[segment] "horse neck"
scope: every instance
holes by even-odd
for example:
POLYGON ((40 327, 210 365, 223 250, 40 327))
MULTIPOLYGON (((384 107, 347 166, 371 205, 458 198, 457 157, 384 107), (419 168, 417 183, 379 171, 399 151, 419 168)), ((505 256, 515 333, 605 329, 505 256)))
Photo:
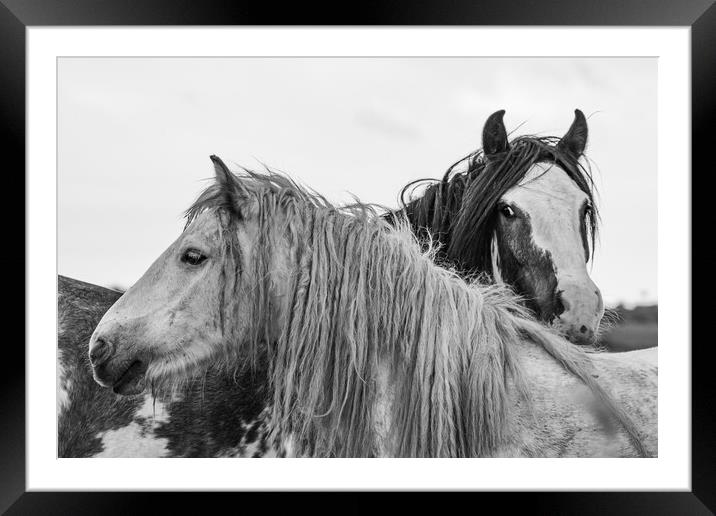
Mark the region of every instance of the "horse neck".
POLYGON ((283 334, 273 349, 271 378, 274 401, 274 420, 281 435, 294 437, 298 454, 353 456, 375 455, 381 452, 375 447, 381 422, 375 413, 381 367, 389 371, 393 400, 389 420, 398 437, 391 454, 403 456, 483 456, 500 440, 506 407, 504 398, 505 342, 517 336, 511 326, 509 310, 518 310, 511 298, 498 296, 472 288, 416 251, 406 235, 319 214, 310 223, 313 232, 297 254, 297 269, 283 334), (346 229, 345 224, 355 224, 352 230, 346 229))

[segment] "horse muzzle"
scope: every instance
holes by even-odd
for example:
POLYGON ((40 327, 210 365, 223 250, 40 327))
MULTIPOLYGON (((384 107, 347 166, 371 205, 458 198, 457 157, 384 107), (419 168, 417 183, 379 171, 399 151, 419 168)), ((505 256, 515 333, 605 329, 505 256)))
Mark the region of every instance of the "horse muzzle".
POLYGON ((110 388, 117 394, 132 395, 141 393, 144 389, 145 384, 144 380, 147 367, 147 363, 137 357, 117 352, 116 347, 112 342, 101 336, 93 335, 90 344, 89 357, 95 381, 103 387, 110 388))
POLYGON ((572 342, 578 345, 595 345, 598 327, 604 312, 603 302, 599 289, 589 280, 586 289, 584 284, 567 284, 555 293, 564 310, 553 320, 553 326, 572 342))
POLYGON ((584 324, 579 325, 569 324, 560 324, 558 320, 554 325, 564 336, 566 338, 571 342, 578 345, 593 345, 595 342, 596 334, 594 329, 584 324))

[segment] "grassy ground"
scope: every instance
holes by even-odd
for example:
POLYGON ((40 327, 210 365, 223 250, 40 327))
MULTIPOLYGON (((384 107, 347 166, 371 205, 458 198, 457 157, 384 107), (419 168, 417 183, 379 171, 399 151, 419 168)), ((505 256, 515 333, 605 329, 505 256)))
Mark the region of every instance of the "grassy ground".
POLYGON ((627 309, 620 306, 613 309, 618 313, 618 318, 613 327, 602 335, 601 342, 609 351, 620 352, 654 347, 658 346, 658 308, 655 304, 650 306, 638 306, 632 309, 627 309))

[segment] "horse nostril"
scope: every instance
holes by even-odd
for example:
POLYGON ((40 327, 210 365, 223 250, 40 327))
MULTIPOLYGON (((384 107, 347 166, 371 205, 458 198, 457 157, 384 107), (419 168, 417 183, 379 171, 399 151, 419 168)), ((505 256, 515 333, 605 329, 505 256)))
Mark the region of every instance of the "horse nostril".
POLYGON ((585 333, 589 330, 588 329, 585 325, 582 325, 580 329, 580 332, 584 334, 585 333))
POLYGON ((113 352, 113 348, 112 344, 102 338, 98 338, 89 353, 90 361, 92 365, 96 365, 100 363, 105 361, 113 352))

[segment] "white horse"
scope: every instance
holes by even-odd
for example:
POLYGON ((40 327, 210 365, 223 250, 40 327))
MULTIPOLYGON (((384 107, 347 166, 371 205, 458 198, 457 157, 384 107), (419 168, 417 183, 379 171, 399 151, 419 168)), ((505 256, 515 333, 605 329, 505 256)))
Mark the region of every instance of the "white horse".
POLYGON ((466 283, 454 273, 436 266, 404 226, 394 230, 361 205, 339 209, 280 176, 248 173, 238 179, 216 158, 217 181, 190 207, 188 227, 131 289, 105 314, 90 340, 89 355, 96 381, 120 394, 137 394, 149 389, 169 394, 208 365, 266 370, 266 387, 271 411, 266 416, 272 444, 282 453, 313 456, 627 456, 656 454, 656 365, 635 352, 626 357, 586 354, 531 319, 510 292, 501 287, 466 283))

